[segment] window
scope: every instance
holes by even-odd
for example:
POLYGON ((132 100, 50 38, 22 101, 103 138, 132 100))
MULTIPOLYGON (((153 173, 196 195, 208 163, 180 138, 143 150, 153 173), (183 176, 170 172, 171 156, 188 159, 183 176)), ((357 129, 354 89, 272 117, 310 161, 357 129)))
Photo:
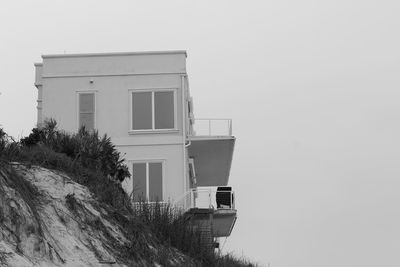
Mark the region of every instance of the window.
POLYGON ((88 130, 93 130, 95 127, 95 93, 80 93, 78 94, 79 98, 79 128, 83 126, 88 130))
POLYGON ((133 164, 133 169, 132 173, 133 179, 133 194, 134 200, 141 200, 154 202, 155 201, 163 201, 163 186, 162 182, 163 170, 163 162, 138 162, 133 164))
POLYGON ((132 114, 131 130, 160 130, 175 129, 175 90, 168 90, 161 90, 149 91, 131 92, 132 114))

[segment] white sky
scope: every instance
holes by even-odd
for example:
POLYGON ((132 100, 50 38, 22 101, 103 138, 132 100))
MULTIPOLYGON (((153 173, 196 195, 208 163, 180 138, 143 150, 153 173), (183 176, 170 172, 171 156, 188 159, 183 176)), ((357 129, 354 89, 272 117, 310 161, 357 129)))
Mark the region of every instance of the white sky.
POLYGON ((400 105, 400 1, 345 0, 325 1, 312 0, 244 1, 85 1, 32 1, 6 1, 0 6, 0 49, 1 57, 0 78, 0 122, 7 132, 15 136, 27 135, 36 122, 36 94, 33 63, 39 61, 42 54, 63 53, 168 50, 184 49, 188 51, 188 72, 197 117, 232 117, 237 140, 230 182, 237 192, 238 221, 224 248, 273 267, 340 267, 400 266, 400 105))

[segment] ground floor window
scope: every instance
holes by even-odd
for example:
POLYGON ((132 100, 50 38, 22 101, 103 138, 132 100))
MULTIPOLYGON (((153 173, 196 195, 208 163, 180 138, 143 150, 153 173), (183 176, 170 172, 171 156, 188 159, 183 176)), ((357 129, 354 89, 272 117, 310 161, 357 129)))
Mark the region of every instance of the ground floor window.
POLYGON ((154 201, 163 201, 163 162, 155 162, 137 162, 133 163, 133 169, 132 173, 133 179, 133 196, 134 200, 138 201, 140 200, 153 202, 154 201))

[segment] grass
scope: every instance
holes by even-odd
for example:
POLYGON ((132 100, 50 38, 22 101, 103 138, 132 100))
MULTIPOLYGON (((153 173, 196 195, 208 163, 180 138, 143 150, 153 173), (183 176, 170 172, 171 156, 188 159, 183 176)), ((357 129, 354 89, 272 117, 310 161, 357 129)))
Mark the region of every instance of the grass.
MULTIPOLYGON (((194 229, 181 210, 174 208, 170 204, 160 203, 157 202, 150 205, 141 201, 134 210, 135 216, 148 226, 157 239, 162 240, 164 245, 167 247, 173 247, 178 249, 185 254, 193 258, 197 266, 239 267, 249 266, 247 267, 257 266, 244 258, 240 258, 230 254, 226 255, 221 255, 213 250, 211 250, 201 242, 201 233, 194 229)), ((164 258, 159 259, 160 263, 168 262, 168 254, 166 254, 164 258)))
POLYGON ((201 262, 209 257, 212 252, 204 244, 200 242, 201 238, 200 232, 194 229, 181 211, 173 207, 169 204, 162 204, 157 202, 150 205, 141 201, 134 210, 134 216, 150 228, 151 231, 158 240, 162 240, 164 245, 174 247, 193 258, 201 262))

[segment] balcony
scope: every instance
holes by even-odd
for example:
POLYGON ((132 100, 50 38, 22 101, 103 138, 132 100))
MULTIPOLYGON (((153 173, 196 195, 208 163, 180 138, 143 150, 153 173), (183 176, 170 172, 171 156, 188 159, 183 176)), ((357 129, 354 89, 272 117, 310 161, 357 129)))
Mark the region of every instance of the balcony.
POLYGON ((202 188, 192 189, 174 203, 175 206, 186 210, 186 215, 190 217, 196 224, 203 225, 208 225, 211 229, 213 237, 224 237, 230 235, 236 221, 237 216, 237 212, 235 208, 235 202, 234 191, 232 191, 230 187, 219 187, 218 189, 212 188, 202 188))
POLYGON ((230 210, 235 210, 235 204, 234 191, 230 190, 230 187, 225 187, 229 189, 229 190, 222 188, 214 189, 216 188, 195 188, 190 190, 175 202, 174 205, 185 209, 186 210, 195 208, 199 209, 230 210))
POLYGON ((193 121, 191 134, 188 138, 190 142, 188 149, 188 156, 193 159, 196 173, 197 186, 226 186, 228 183, 235 141, 235 137, 232 134, 232 119, 196 119, 191 121, 193 121))

